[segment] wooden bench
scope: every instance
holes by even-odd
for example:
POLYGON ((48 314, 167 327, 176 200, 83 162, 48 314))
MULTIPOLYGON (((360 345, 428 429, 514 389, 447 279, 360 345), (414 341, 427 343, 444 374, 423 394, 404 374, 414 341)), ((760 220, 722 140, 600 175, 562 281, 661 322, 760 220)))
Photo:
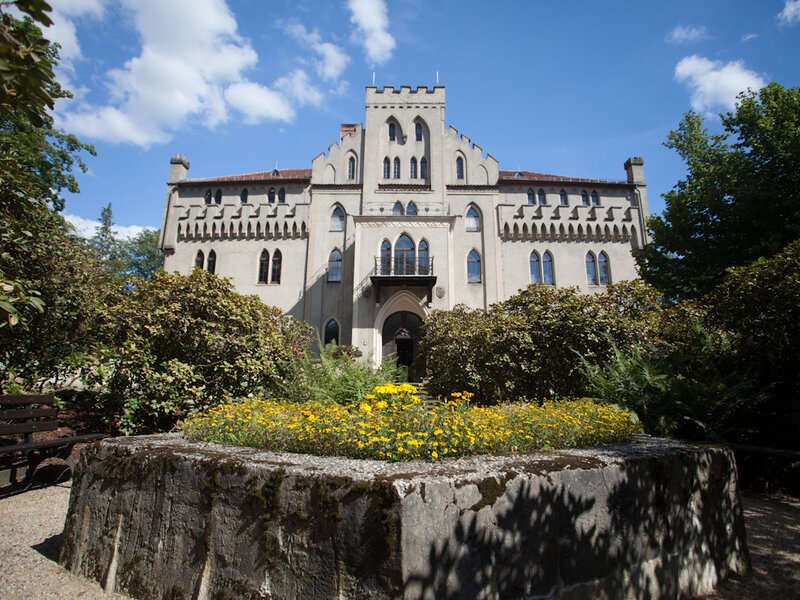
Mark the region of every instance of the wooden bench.
POLYGON ((65 461, 72 472, 75 465, 70 453, 75 444, 89 442, 104 438, 105 434, 91 434, 63 437, 47 440, 33 440, 33 434, 38 432, 53 431, 59 428, 54 395, 0 395, 0 436, 25 437, 19 443, 8 445, 0 445, 0 470, 10 469, 9 483, 16 484, 17 470, 24 460, 28 463, 24 482, 26 486, 32 479, 37 468, 42 461, 49 458, 57 458, 65 461))

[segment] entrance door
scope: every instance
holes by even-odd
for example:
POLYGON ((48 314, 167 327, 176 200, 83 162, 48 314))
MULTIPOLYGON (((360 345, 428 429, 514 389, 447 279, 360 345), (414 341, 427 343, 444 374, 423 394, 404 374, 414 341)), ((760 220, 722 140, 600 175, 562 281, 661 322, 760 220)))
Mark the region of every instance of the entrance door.
POLYGON ((413 366, 421 334, 422 319, 415 314, 407 311, 402 311, 390 315, 383 324, 382 335, 383 358, 394 355, 397 366, 408 368, 409 380, 413 381, 418 379, 413 371, 413 366))

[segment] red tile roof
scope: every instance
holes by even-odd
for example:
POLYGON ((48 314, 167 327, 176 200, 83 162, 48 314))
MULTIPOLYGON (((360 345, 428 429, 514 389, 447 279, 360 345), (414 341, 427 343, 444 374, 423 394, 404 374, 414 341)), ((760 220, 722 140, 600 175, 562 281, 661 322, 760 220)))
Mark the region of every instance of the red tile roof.
POLYGON ((310 180, 312 171, 311 169, 283 169, 278 171, 278 175, 273 175, 274 171, 266 171, 212 178, 190 179, 180 182, 184 184, 200 184, 223 183, 245 182, 252 183, 287 180, 310 180))
POLYGON ((499 181, 505 182, 508 181, 526 181, 549 182, 578 183, 618 184, 626 184, 628 181, 594 179, 571 177, 525 171, 519 171, 499 170, 499 181), (521 177, 517 177, 517 173, 521 174, 521 177))

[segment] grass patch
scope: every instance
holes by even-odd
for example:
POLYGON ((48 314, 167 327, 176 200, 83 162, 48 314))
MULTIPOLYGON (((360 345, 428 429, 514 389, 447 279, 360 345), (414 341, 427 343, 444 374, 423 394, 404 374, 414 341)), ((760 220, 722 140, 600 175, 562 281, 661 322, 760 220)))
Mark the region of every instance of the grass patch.
POLYGON ((270 450, 395 461, 418 459, 440 459, 458 456, 577 447, 622 442, 639 431, 630 414, 609 405, 581 398, 558 401, 505 403, 490 407, 471 406, 469 393, 453 393, 447 401, 431 405, 421 402, 412 384, 376 386, 363 402, 346 405, 309 401, 300 403, 259 398, 249 398, 215 407, 189 417, 183 424, 186 437, 191 440, 256 447, 270 450))

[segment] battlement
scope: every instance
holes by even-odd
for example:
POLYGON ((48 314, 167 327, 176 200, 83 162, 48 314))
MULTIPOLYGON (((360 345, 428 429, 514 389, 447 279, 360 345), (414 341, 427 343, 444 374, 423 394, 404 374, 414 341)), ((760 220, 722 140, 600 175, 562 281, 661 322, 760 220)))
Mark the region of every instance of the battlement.
POLYGON ((434 86, 431 90, 426 86, 420 86, 413 90, 410 86, 401 86, 398 90, 392 86, 388 86, 381 89, 374 86, 366 86, 366 104, 401 104, 405 103, 424 104, 445 104, 445 86, 434 86))

